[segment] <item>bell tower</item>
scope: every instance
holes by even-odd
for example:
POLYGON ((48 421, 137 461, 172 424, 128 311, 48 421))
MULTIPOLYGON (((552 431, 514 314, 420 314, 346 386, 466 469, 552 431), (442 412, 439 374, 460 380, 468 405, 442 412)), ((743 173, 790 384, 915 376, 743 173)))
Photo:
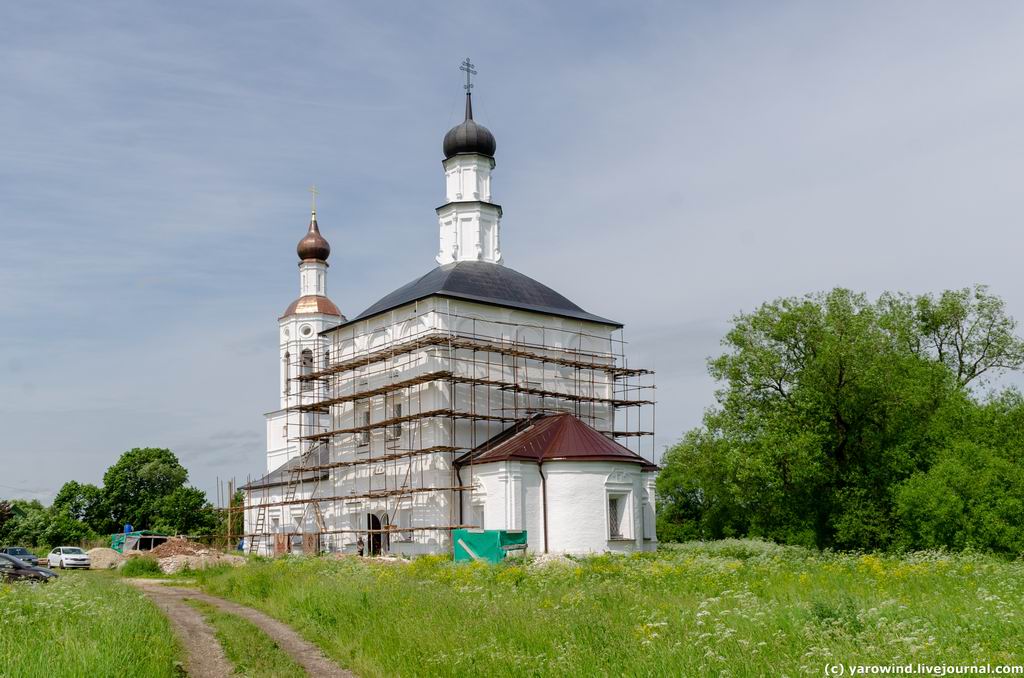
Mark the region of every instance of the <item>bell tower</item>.
POLYGON ((465 120, 446 133, 443 144, 446 196, 447 202, 436 210, 439 220, 440 241, 437 262, 442 265, 460 261, 484 261, 501 265, 500 232, 501 207, 491 202, 491 173, 495 166, 496 141, 492 133, 473 119, 471 76, 477 73, 468 57, 460 67, 466 74, 466 91, 465 120))
POLYGON ((279 409, 267 414, 267 463, 269 472, 303 451, 295 439, 301 433, 310 433, 318 426, 322 427, 327 424, 314 419, 328 417, 319 413, 290 412, 288 408, 292 408, 314 397, 308 382, 300 381, 297 377, 325 368, 329 360, 329 340, 321 336, 321 332, 346 321, 344 315, 326 294, 327 260, 331 252, 330 246, 319 230, 315 201, 317 190, 312 186, 313 200, 310 222, 306 234, 298 243, 297 252, 299 259, 299 297, 293 301, 279 318, 279 409))

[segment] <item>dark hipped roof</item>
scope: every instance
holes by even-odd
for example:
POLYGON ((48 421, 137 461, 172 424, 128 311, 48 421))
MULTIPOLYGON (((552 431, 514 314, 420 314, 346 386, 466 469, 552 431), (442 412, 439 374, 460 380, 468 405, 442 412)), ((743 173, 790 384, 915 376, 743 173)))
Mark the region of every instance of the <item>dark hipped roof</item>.
MULTIPOLYGON (((314 450, 293 458, 283 464, 273 471, 258 479, 240 487, 241 490, 250 490, 266 488, 287 484, 293 479, 292 470, 298 467, 316 467, 328 464, 330 460, 329 451, 326 445, 321 445, 314 450)), ((303 482, 328 478, 327 470, 315 470, 303 471, 300 477, 303 482)))
POLYGON ((641 464, 645 470, 657 470, 657 466, 626 447, 614 441, 571 414, 539 415, 513 426, 456 460, 456 465, 478 464, 496 461, 519 460, 539 462, 558 461, 614 461, 641 464))
POLYGON ((527 276, 505 266, 488 262, 462 261, 440 266, 387 295, 358 315, 352 322, 362 320, 412 302, 435 295, 481 302, 568 317, 621 327, 621 323, 588 313, 559 293, 527 276))

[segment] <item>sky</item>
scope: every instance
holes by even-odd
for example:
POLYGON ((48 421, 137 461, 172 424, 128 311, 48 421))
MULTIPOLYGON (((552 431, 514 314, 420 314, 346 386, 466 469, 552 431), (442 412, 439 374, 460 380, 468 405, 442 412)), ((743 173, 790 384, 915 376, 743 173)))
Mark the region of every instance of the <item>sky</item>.
POLYGON ((122 452, 133 447, 168 447, 180 456, 194 484, 214 497, 216 478, 257 476, 265 466, 263 413, 277 407, 277 317, 298 294, 295 246, 308 224, 309 184, 319 185, 318 223, 332 246, 327 292, 349 317, 435 265, 443 134, 463 116, 462 59, 478 65, 473 113, 498 139, 493 195, 504 208, 502 249, 507 265, 554 288, 590 312, 625 322, 631 364, 657 370, 657 441, 659 451, 698 424, 717 387, 705 371, 733 317, 772 299, 845 286, 875 296, 888 289, 927 294, 983 282, 1006 300, 1010 313, 1024 320, 1021 266, 1024 162, 1024 3, 616 2, 351 3, 278 1, 4 3, 0 11, 0 496, 49 500, 66 480, 97 483, 122 452))

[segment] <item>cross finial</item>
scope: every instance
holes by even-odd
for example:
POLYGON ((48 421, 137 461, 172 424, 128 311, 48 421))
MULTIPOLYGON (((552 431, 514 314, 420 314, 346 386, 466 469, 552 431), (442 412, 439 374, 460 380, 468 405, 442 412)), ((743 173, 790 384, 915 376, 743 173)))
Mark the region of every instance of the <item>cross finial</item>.
POLYGON ((471 76, 477 74, 477 71, 474 69, 475 65, 471 63, 470 59, 467 57, 464 62, 461 63, 460 70, 466 72, 466 83, 464 86, 468 95, 473 87, 471 80, 471 76))
POLYGON ((316 211, 316 202, 319 191, 316 185, 314 184, 308 189, 311 194, 312 198, 312 212, 315 213, 316 211))

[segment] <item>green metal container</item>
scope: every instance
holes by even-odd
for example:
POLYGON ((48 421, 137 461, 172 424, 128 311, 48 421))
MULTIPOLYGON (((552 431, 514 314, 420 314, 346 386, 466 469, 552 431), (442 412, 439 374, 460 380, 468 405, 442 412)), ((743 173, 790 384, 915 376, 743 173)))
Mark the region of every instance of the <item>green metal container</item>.
POLYGON ((458 562, 479 561, 497 563, 505 559, 510 552, 520 552, 525 551, 527 544, 527 532, 523 530, 496 530, 458 529, 453 531, 454 551, 454 560, 458 562))

